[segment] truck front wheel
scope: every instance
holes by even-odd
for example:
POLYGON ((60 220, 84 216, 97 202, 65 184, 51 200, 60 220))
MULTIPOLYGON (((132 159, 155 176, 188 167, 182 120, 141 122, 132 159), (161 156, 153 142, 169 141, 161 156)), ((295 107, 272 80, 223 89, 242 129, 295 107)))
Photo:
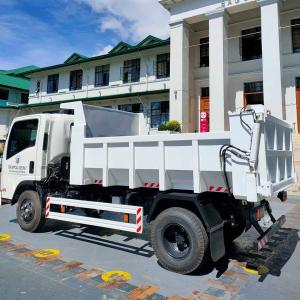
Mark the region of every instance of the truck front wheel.
POLYGON ((189 274, 202 266, 206 262, 208 247, 208 236, 200 218, 190 211, 179 207, 164 210, 152 223, 151 228, 151 242, 156 255, 161 265, 167 269, 182 274, 189 274))
POLYGON ((37 192, 33 191, 24 191, 19 197, 18 201, 17 210, 17 221, 21 228, 25 231, 31 232, 35 232, 39 230, 45 224, 45 219, 42 214, 42 204, 37 192))

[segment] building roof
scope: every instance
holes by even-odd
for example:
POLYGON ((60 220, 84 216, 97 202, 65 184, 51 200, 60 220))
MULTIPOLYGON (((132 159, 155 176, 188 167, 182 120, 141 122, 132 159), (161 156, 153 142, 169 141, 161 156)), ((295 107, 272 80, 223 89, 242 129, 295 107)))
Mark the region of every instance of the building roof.
POLYGON ((27 66, 19 68, 8 70, 2 70, 1 69, 0 74, 12 75, 17 76, 23 76, 24 74, 34 70, 40 69, 36 66, 32 65, 28 66, 27 66))
POLYGON ((73 53, 64 63, 66 64, 74 62, 78 62, 86 60, 88 57, 85 56, 77 53, 73 53))
POLYGON ((178 3, 185 1, 186 0, 159 0, 159 3, 163 6, 168 10, 170 10, 172 6, 178 3))
POLYGON ((105 59, 113 57, 137 52, 158 47, 166 46, 170 44, 170 38, 164 40, 154 37, 150 35, 143 40, 139 43, 135 45, 131 45, 124 42, 119 43, 108 53, 103 55, 91 57, 86 57, 77 53, 72 54, 64 63, 38 69, 29 71, 26 73, 29 74, 50 70, 61 68, 78 64, 88 62, 105 59))
POLYGON ((28 66, 9 70, 0 70, 0 86, 17 89, 24 90, 29 90, 29 81, 28 72, 39 69, 38 68, 38 67, 31 65, 32 66, 28 66))
POLYGON ((4 86, 6 87, 24 90, 29 90, 29 83, 30 83, 29 79, 10 75, 5 75, 7 74, 0 73, 0 86, 4 86))

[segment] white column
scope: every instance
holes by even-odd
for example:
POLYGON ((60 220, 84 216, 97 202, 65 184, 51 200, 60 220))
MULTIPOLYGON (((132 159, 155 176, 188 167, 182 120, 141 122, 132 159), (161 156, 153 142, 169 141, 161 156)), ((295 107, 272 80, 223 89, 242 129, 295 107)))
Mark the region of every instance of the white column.
POLYGON ((171 41, 170 64, 170 119, 174 119, 180 121, 182 125, 183 132, 188 132, 189 128, 189 82, 190 78, 189 73, 189 29, 188 25, 183 21, 171 24, 171 32, 170 37, 171 41))
POLYGON ((210 131, 220 131, 224 130, 228 119, 227 113, 228 101, 227 97, 228 77, 228 51, 227 28, 228 16, 224 8, 215 10, 207 14, 209 21, 209 76, 210 98, 210 131))
POLYGON ((264 104, 266 110, 270 110, 272 115, 283 119, 283 104, 282 83, 281 64, 280 41, 280 34, 279 7, 278 0, 257 0, 257 1, 261 7, 261 19, 262 41, 263 76, 264 92, 264 104))

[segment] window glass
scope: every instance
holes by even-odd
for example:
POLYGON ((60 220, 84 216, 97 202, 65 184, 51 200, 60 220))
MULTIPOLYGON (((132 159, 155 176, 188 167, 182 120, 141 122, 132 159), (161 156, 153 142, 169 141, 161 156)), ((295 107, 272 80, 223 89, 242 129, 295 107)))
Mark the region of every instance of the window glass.
POLYGON ((20 152, 26 149, 35 145, 37 133, 38 125, 38 121, 39 120, 35 119, 33 120, 29 120, 21 121, 17 122, 14 124, 9 137, 7 155, 7 159, 8 159, 20 152))
POLYGON ((29 95, 26 93, 22 93, 21 96, 21 103, 24 104, 28 104, 29 95))
POLYGON ((75 71, 71 71, 70 76, 70 90, 78 90, 82 89, 82 74, 83 74, 82 70, 77 70, 75 71))
POLYGON ((137 82, 140 80, 140 59, 135 59, 133 60, 129 60, 124 62, 123 73, 123 81, 124 83, 137 82))
POLYGON ((160 124, 165 123, 169 121, 169 103, 168 101, 164 101, 162 102, 152 102, 151 105, 151 127, 153 128, 157 128, 160 124))
POLYGON ((131 104, 119 105, 118 108, 120 110, 129 112, 138 113, 142 113, 143 111, 143 105, 141 103, 137 103, 135 104, 131 104))
POLYGON ((209 65, 209 38, 204 38, 200 39, 200 67, 208 67, 209 65))
POLYGON ((261 81, 257 81, 259 82, 249 82, 244 84, 244 92, 246 93, 263 92, 263 82, 261 81))
POLYGON ((300 19, 296 19, 291 21, 292 29, 292 36, 293 52, 296 53, 300 52, 300 19))
POLYGON ((167 54, 161 54, 157 56, 157 64, 156 69, 157 67, 156 77, 159 78, 166 78, 170 77, 170 53, 165 53, 167 54))
POLYGON ((9 92, 9 90, 4 89, 0 89, 0 100, 8 100, 9 92))
POLYGON ((245 83, 244 86, 245 100, 245 104, 248 105, 264 104, 263 84, 262 80, 257 82, 253 82, 245 83))
POLYGON ((104 66, 100 66, 96 67, 95 72, 95 86, 108 86, 109 84, 109 79, 110 65, 102 65, 104 66))
POLYGON ((59 74, 52 74, 54 75, 50 75, 48 76, 47 89, 47 93, 57 93, 58 91, 59 78, 59 74))
POLYGON ((241 40, 242 46, 242 59, 243 61, 259 59, 262 58, 262 54, 261 33, 261 27, 257 27, 252 29, 244 30, 242 32, 242 36, 241 40))

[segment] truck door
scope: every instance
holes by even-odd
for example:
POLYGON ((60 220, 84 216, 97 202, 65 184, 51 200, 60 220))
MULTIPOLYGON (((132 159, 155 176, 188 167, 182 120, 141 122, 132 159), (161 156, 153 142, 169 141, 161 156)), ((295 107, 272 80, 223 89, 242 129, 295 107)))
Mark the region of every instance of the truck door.
POLYGON ((8 199, 12 199, 15 190, 19 183, 23 181, 36 181, 36 166, 37 152, 38 138, 39 118, 37 117, 33 119, 26 119, 14 122, 10 131, 9 137, 6 144, 3 159, 1 182, 2 193, 2 197, 8 199))

